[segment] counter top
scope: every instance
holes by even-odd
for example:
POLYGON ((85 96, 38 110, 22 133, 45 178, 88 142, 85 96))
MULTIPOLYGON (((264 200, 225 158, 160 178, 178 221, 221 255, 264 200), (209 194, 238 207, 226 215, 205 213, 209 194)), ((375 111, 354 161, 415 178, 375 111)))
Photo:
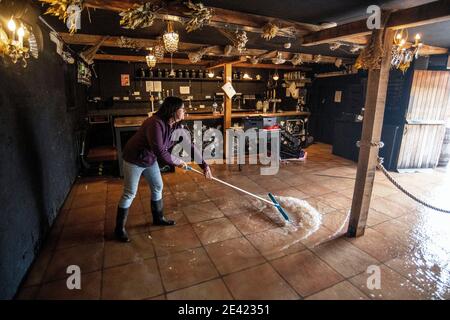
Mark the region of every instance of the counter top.
MULTIPOLYGON (((236 112, 231 114, 232 118, 256 117, 260 116, 265 117, 272 117, 295 116, 310 115, 310 113, 308 112, 286 111, 288 112, 270 113, 244 112, 236 112)), ((118 128, 123 127, 130 127, 139 126, 149 117, 145 116, 134 116, 130 117, 120 117, 114 119, 114 127, 118 128)), ((185 120, 190 121, 212 119, 223 119, 223 114, 192 114, 187 116, 185 120)))
POLYGON ((283 112, 271 113, 249 112, 235 112, 231 114, 232 119, 233 118, 254 117, 260 117, 258 116, 267 117, 276 117, 291 116, 295 116, 310 115, 310 112, 287 111, 286 111, 283 112))

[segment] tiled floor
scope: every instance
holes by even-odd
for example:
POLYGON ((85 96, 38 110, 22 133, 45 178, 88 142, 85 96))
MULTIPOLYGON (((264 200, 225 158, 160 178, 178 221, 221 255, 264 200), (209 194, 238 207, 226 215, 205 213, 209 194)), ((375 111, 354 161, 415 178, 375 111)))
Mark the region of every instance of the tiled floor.
MULTIPOLYGON (((212 165, 215 176, 261 195, 270 191, 280 196, 304 199, 322 214, 322 222, 318 229, 306 238, 301 226, 294 230, 283 225, 251 198, 195 174, 180 172, 164 175, 165 186, 164 193, 166 215, 178 221, 175 227, 151 226, 150 195, 146 182, 142 181, 131 209, 127 227, 133 242, 125 244, 117 242, 112 237, 117 203, 121 195, 122 181, 115 178, 81 179, 73 188, 43 248, 28 274, 18 295, 17 299, 450 299, 450 215, 431 211, 411 201, 394 188, 381 173, 377 172, 367 229, 364 236, 355 239, 342 236, 346 229, 346 220, 351 203, 356 164, 332 155, 329 145, 317 144, 308 148, 308 161, 284 164, 276 176, 262 177, 257 166, 244 165, 241 172, 236 166, 212 165), (66 267, 77 264, 81 269, 81 290, 68 290, 66 267), (368 289, 368 266, 378 266, 381 273, 380 289, 368 289)), ((441 169, 428 172, 395 175, 401 183, 417 192, 423 198, 443 207, 449 207, 450 175, 441 169)))

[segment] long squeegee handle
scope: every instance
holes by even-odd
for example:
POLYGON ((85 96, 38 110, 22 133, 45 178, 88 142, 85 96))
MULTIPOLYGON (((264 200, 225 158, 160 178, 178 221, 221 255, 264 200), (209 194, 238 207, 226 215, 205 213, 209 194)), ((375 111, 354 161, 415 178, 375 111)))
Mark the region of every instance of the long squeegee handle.
MULTIPOLYGON (((246 194, 256 198, 266 203, 276 207, 278 208, 279 207, 279 203, 278 205, 270 201, 251 193, 238 187, 228 183, 224 181, 214 177, 211 178, 211 179, 235 189, 246 194)), ((203 173, 189 166, 186 166, 185 169, 190 171, 194 171, 195 172, 203 175, 203 173)))

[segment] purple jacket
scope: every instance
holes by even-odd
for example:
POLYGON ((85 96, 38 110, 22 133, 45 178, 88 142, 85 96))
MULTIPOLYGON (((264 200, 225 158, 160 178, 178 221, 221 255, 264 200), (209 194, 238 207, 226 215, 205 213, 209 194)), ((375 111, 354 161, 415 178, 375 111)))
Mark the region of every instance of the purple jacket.
MULTIPOLYGON (((123 153, 123 159, 128 162, 135 164, 142 167, 147 167, 151 165, 157 160, 162 163, 176 166, 180 164, 180 159, 171 154, 171 148, 179 141, 171 141, 172 132, 183 127, 179 124, 175 125, 172 127, 156 115, 154 115, 145 120, 139 129, 130 139, 126 144, 123 153)), ((202 158, 201 153, 192 143, 191 146, 191 151, 197 154, 198 159, 202 159, 200 166, 204 169, 207 165, 202 158)))

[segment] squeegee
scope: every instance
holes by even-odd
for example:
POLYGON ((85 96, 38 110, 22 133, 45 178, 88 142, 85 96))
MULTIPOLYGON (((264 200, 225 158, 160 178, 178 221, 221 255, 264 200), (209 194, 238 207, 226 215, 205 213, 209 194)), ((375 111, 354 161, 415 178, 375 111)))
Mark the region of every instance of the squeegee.
MULTIPOLYGON (((211 179, 227 186, 258 199, 270 205, 275 207, 280 213, 286 221, 289 221, 289 217, 286 212, 281 206, 275 198, 272 193, 267 194, 271 200, 272 201, 270 201, 252 193, 219 179, 214 177, 211 178, 211 179)), ((195 169, 189 166, 186 166, 186 170, 195 172, 202 175, 204 174, 200 171, 195 169)))

